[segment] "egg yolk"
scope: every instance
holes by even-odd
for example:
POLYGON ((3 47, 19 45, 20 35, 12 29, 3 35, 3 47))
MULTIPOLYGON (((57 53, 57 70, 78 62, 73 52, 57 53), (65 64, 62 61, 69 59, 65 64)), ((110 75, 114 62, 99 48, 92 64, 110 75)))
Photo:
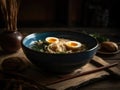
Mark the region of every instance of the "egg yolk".
POLYGON ((58 38, 54 37, 48 37, 47 36, 46 41, 51 44, 52 43, 56 43, 60 40, 58 38))
POLYGON ((68 41, 67 43, 66 41, 66 46, 71 49, 79 49, 77 48, 81 47, 81 43, 76 41, 68 41))
POLYGON ((56 39, 52 38, 48 40, 49 43, 53 43, 57 41, 56 39))
POLYGON ((78 46, 78 44, 73 42, 72 42, 67 45, 71 46, 78 46))

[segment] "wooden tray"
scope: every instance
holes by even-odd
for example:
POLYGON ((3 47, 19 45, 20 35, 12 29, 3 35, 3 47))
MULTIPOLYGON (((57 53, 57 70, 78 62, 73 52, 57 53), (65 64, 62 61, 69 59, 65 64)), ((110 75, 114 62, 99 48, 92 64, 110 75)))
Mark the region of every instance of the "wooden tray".
POLYGON ((57 75, 50 73, 45 72, 39 69, 30 63, 28 59, 25 56, 22 50, 21 48, 17 53, 6 55, 2 55, 1 53, 0 58, 1 59, 0 62, 1 64, 4 60, 5 59, 11 57, 23 57, 27 59, 24 59, 24 61, 28 67, 25 70, 20 73, 24 75, 27 77, 39 82, 41 84, 49 88, 51 88, 57 90, 63 90, 67 89, 71 87, 77 86, 80 85, 78 86, 86 85, 86 83, 88 84, 95 81, 102 79, 104 77, 106 77, 112 74, 115 74, 120 75, 120 70, 118 68, 114 67, 94 73, 82 76, 81 76, 71 79, 64 81, 58 83, 52 84, 51 83, 62 78, 67 77, 81 73, 91 70, 95 69, 101 66, 109 65, 109 63, 105 61, 101 58, 97 56, 94 56, 90 63, 89 63, 83 67, 79 69, 78 69, 71 73, 66 75, 57 75))

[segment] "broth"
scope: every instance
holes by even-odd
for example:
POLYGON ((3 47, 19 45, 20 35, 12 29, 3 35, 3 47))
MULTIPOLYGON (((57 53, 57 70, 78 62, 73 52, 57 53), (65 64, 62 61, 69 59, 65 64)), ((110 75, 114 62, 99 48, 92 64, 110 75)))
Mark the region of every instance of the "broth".
POLYGON ((72 53, 82 52, 85 51, 87 49, 85 44, 81 43, 77 41, 72 41, 68 39, 61 38, 51 37, 47 37, 47 39, 43 40, 39 40, 35 42, 34 41, 34 45, 33 43, 30 48, 36 51, 42 52, 45 53, 52 53, 56 54, 65 53, 63 54, 72 53), (52 43, 51 41, 52 39, 52 43))

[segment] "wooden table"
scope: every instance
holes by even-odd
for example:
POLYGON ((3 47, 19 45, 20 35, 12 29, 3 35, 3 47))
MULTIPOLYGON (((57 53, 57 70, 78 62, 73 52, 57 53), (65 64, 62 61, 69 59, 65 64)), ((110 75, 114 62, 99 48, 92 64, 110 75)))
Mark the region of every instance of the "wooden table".
MULTIPOLYGON (((23 28, 19 29, 22 34, 25 35, 30 34, 28 33, 41 32, 53 30, 72 30, 80 32, 85 31, 89 33, 95 33, 95 32, 108 35, 111 35, 111 37, 115 37, 115 40, 116 38, 118 42, 120 39, 119 35, 120 35, 118 32, 118 29, 112 29, 98 28, 100 29, 96 28, 92 29, 93 28, 23 28)), ((100 82, 94 82, 90 84, 86 85, 82 87, 76 86, 78 87, 71 87, 71 89, 69 90, 89 90, 87 89, 92 90, 100 89, 107 90, 119 90, 120 88, 120 77, 117 77, 117 78, 113 76, 110 76, 110 77, 100 80, 98 81, 100 82)), ((97 56, 98 56, 105 60, 106 62, 111 63, 117 62, 119 63, 117 67, 119 70, 120 68, 120 53, 113 55, 103 55, 97 54, 97 56)), ((0 57, 1 59, 1 55, 0 57)))

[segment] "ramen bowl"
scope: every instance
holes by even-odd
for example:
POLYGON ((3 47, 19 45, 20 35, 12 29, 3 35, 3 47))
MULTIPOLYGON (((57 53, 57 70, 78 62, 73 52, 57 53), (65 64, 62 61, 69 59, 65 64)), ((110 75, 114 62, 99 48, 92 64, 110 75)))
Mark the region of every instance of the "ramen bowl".
POLYGON ((81 33, 70 31, 49 31, 47 32, 37 33, 33 33, 28 35, 23 38, 22 43, 22 48, 24 53, 31 63, 32 63, 39 68, 46 71, 56 73, 62 73, 60 74, 69 73, 75 71, 77 69, 82 67, 87 64, 96 53, 98 49, 98 43, 96 39, 88 35, 81 33), (85 45, 86 45, 86 50, 80 52, 66 53, 48 53, 35 50, 34 50, 30 47, 37 41, 45 40, 48 37, 54 37, 68 39, 72 41, 76 41, 81 43, 85 45))

